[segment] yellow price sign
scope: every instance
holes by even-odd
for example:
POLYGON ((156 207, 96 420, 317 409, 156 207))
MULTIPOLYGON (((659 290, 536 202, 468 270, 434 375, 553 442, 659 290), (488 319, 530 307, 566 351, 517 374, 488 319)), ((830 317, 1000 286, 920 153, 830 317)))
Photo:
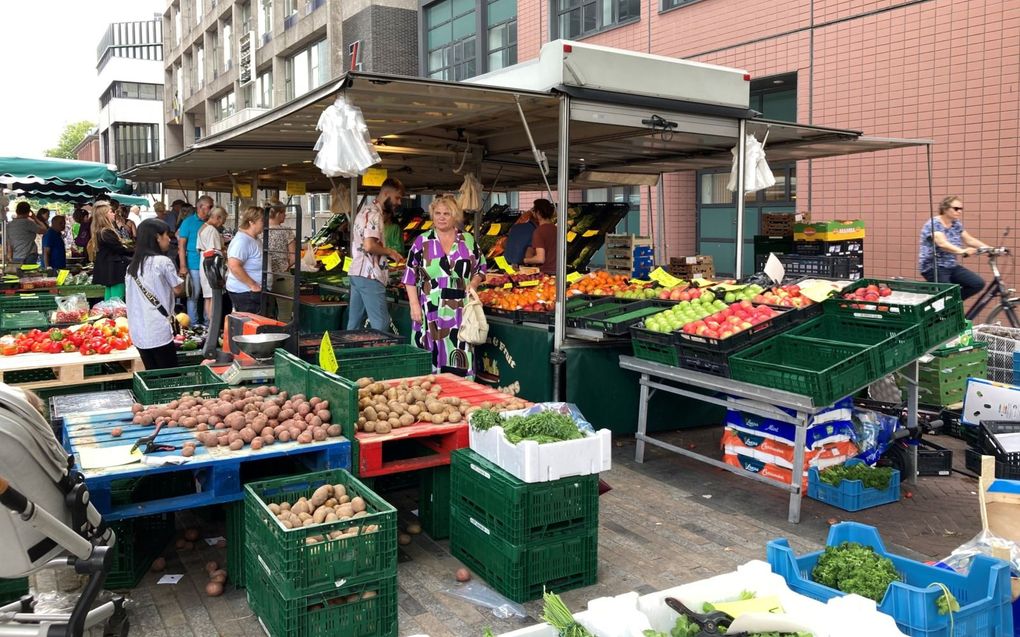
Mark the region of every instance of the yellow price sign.
POLYGON ((503 285, 503 289, 511 289, 513 288, 513 284, 511 283, 506 283, 503 285))
POLYGON ((497 223, 492 223, 489 228, 487 232, 487 236, 495 236, 499 234, 501 230, 501 224, 497 223))
POLYGON ((503 255, 495 257, 494 261, 499 268, 508 274, 515 274, 516 272, 503 255))
POLYGON ((568 231, 566 234, 566 240, 568 243, 573 241, 576 237, 576 233, 572 231, 568 231))
POLYGON ((251 198, 251 184, 234 184, 233 194, 238 197, 248 199, 246 198, 251 198))
POLYGON ((541 282, 538 280, 529 280, 518 283, 518 287, 531 287, 538 286, 541 282))
POLYGON ((582 236, 582 237, 587 238, 594 236, 596 236, 599 232, 600 231, 594 229, 590 229, 590 230, 585 231, 582 236))
POLYGON ((323 338, 320 345, 319 354, 319 365, 322 369, 335 374, 338 370, 338 364, 328 331, 323 334, 323 338))
POLYGON ((323 257, 322 261, 327 271, 335 269, 341 263, 341 259, 338 252, 333 252, 323 257))
POLYGON ((381 186, 388 176, 388 171, 383 168, 369 168, 362 176, 362 186, 381 186))
POLYGON ((420 220, 413 220, 407 224, 404 229, 405 230, 412 230, 417 227, 420 222, 420 220))
POLYGON ((566 279, 569 284, 573 284, 586 276, 578 272, 573 272, 566 275, 566 279))
POLYGON ((286 181, 286 191, 287 195, 302 195, 306 194, 306 182, 290 181, 286 181))
POLYGON ((430 220, 425 220, 421 227, 422 230, 427 230, 431 228, 432 226, 432 221, 430 220))
POLYGON ((649 278, 664 287, 669 288, 675 287, 684 283, 683 280, 676 278, 668 273, 660 267, 658 267, 649 274, 649 278))
POLYGON ((652 283, 650 282, 652 281, 635 278, 633 278, 628 281, 632 284, 643 285, 645 285, 652 283))
POLYGON ((351 257, 347 256, 344 258, 342 270, 345 272, 349 272, 351 266, 353 261, 351 257))
POLYGON ((62 286, 69 275, 69 270, 59 270, 56 280, 58 286, 62 286))

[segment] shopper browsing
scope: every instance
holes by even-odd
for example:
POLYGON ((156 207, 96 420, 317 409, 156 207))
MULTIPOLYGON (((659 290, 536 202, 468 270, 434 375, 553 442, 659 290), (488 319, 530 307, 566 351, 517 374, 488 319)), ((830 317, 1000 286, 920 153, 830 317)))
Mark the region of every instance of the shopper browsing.
POLYGON ((263 211, 255 206, 249 206, 242 215, 239 231, 230 241, 227 253, 228 274, 226 280, 226 288, 235 311, 256 313, 261 310, 261 285, 263 265, 263 255, 259 238, 264 228, 263 211))
POLYGON ((962 298, 966 299, 981 291, 984 286, 984 281, 979 275, 958 264, 958 257, 967 257, 976 253, 977 248, 988 248, 987 244, 977 239, 964 230, 962 221, 963 203, 957 196, 948 196, 940 202, 939 213, 935 218, 925 223, 921 230, 920 243, 919 269, 923 278, 931 283, 935 281, 936 263, 938 282, 960 284, 962 298))
POLYGON ((173 324, 174 297, 183 289, 183 282, 170 258, 166 254, 170 245, 170 231, 168 225, 158 219, 147 219, 140 224, 134 256, 127 268, 126 297, 129 333, 133 343, 139 352, 146 369, 160 369, 176 367, 177 363, 173 324))
POLYGON ((532 246, 532 241, 537 225, 533 209, 522 213, 513 227, 509 230, 504 249, 504 256, 508 263, 515 265, 521 265, 532 246))
POLYGON ((417 347, 431 352, 433 370, 438 373, 447 372, 470 378, 474 375, 472 345, 459 341, 458 332, 463 322, 463 311, 468 289, 476 289, 485 274, 486 264, 471 235, 458 230, 458 226, 463 220, 463 212, 454 197, 445 195, 435 199, 429 207, 433 228, 417 237, 410 249, 403 281, 410 306, 413 333, 412 342, 417 347))
MULTIPOLYGON (((286 216, 286 207, 282 204, 274 204, 269 213, 268 242, 270 269, 273 275, 271 289, 274 294, 289 297, 293 297, 294 285, 294 278, 289 274, 295 262, 296 239, 293 231, 285 226, 286 216)), ((286 322, 292 318, 293 302, 292 298, 271 297, 272 304, 276 309, 270 314, 278 320, 286 322)))
POLYGON ((204 299, 205 317, 211 317, 213 292, 204 267, 204 260, 207 254, 212 253, 225 254, 221 230, 226 220, 226 210, 219 206, 214 206, 209 213, 208 219, 199 231, 196 248, 201 263, 200 274, 201 292, 204 299))
POLYGON ((87 250, 90 259, 94 264, 92 283, 106 287, 105 300, 125 298, 125 272, 132 257, 132 251, 122 241, 115 227, 115 214, 108 203, 98 203, 94 208, 91 228, 92 232, 87 250))
MULTIPOLYGON (((198 241, 198 234, 202 226, 208 218, 208 214, 214 203, 211 197, 206 194, 198 199, 194 214, 186 218, 181 222, 177 233, 179 257, 179 272, 182 277, 188 276, 191 280, 191 293, 187 300, 187 312, 192 324, 198 325, 199 321, 198 300, 201 294, 200 263, 199 255, 195 247, 198 241)), ((186 212, 188 206, 184 205, 181 212, 186 212)))
POLYGON ((6 238, 8 244, 5 248, 8 261, 17 264, 38 264, 39 258, 36 242, 38 236, 45 233, 48 228, 35 216, 31 214, 31 205, 26 201, 20 201, 15 208, 16 217, 7 223, 6 238))
POLYGON ((57 215, 52 218, 49 228, 42 238, 42 262, 45 269, 57 270, 66 268, 67 262, 65 235, 66 218, 62 215, 57 215))
POLYGON ((538 266, 543 274, 556 275, 557 247, 557 231, 555 223, 555 209, 550 201, 543 199, 536 199, 533 209, 538 219, 538 227, 534 230, 529 255, 524 257, 523 264, 538 266))
POLYGON ((383 183, 378 196, 360 210, 355 217, 352 229, 351 245, 352 263, 349 270, 350 294, 349 315, 347 329, 352 330, 362 328, 367 317, 373 329, 387 331, 391 328, 385 295, 385 288, 388 282, 388 260, 401 261, 402 255, 384 245, 384 213, 394 214, 404 194, 404 187, 398 179, 388 178, 383 183))

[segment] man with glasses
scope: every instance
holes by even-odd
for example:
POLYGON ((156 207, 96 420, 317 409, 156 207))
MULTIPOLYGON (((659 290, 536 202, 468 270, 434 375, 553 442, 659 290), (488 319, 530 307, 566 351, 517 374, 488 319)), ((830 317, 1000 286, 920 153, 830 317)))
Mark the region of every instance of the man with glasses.
POLYGON ((943 199, 940 203, 938 216, 924 224, 921 231, 919 269, 923 278, 931 283, 936 281, 935 265, 937 264, 937 282, 959 284, 963 300, 980 292, 984 286, 984 281, 979 275, 958 264, 957 257, 967 257, 976 253, 978 248, 990 247, 966 232, 961 221, 964 208, 961 200, 956 196, 950 196, 943 199))

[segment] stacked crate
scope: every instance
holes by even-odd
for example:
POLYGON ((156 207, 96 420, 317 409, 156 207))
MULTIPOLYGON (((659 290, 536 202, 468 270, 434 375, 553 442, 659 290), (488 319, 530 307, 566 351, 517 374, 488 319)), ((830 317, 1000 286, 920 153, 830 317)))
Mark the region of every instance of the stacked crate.
POLYGON ((778 256, 787 254, 793 251, 792 229, 791 234, 787 236, 777 235, 755 235, 754 240, 755 272, 762 272, 770 254, 775 254, 778 256))
POLYGON ((670 257, 669 272, 672 276, 680 278, 686 281, 690 281, 697 278, 706 279, 712 279, 715 275, 713 257, 709 255, 694 255, 696 256, 678 257, 670 257))
POLYGON ((968 378, 988 378, 988 361, 987 342, 975 342, 970 345, 944 348, 933 351, 930 357, 924 357, 919 361, 918 392, 919 401, 923 404, 944 407, 963 402, 968 378))
POLYGON ((792 262, 793 274, 809 276, 815 274, 837 278, 856 280, 864 277, 864 245, 865 231, 863 222, 859 220, 846 220, 795 224, 793 238, 793 256, 788 259, 792 262))
POLYGON ((451 455, 451 514, 450 543, 451 553, 493 588, 513 601, 521 603, 540 598, 545 590, 556 593, 594 584, 597 578, 598 474, 570 477, 553 481, 525 483, 470 449, 460 449, 451 455))
POLYGON ((397 534, 395 509, 345 470, 333 470, 248 484, 245 488, 245 518, 246 548, 244 568, 249 604, 271 637, 302 637, 342 635, 346 637, 397 637, 397 534), (318 487, 340 484, 344 486, 346 497, 362 497, 366 506, 365 513, 356 517, 287 529, 269 508, 269 504, 294 503, 301 497, 310 499, 318 487))
POLYGON ((620 274, 637 278, 646 278, 654 266, 654 250, 651 237, 620 234, 608 234, 606 238, 606 269, 612 274, 620 274))
POLYGON ((0 607, 18 600, 29 592, 29 583, 27 578, 18 578, 14 579, 0 579, 0 607))

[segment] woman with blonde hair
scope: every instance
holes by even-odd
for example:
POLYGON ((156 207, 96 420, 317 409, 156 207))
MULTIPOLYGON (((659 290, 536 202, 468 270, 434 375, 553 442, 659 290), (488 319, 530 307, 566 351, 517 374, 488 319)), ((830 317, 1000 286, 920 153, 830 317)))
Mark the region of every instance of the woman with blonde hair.
POLYGON ((99 203, 94 207, 91 224, 91 235, 87 247, 89 259, 94 263, 93 284, 105 286, 105 300, 116 298, 123 300, 125 296, 125 274, 132 257, 132 250, 123 243, 116 227, 116 215, 108 203, 99 203))
POLYGON ((263 210, 255 206, 248 206, 241 216, 239 231, 230 242, 227 253, 227 262, 228 272, 226 282, 226 288, 233 306, 237 312, 261 312, 263 259, 261 243, 258 239, 264 228, 263 210))
POLYGON ((204 257, 217 252, 224 255, 224 249, 221 229, 227 218, 226 210, 220 206, 215 206, 210 210, 208 218, 199 231, 196 247, 201 261, 200 274, 200 282, 205 305, 205 317, 211 317, 212 291, 204 265, 204 257))
POLYGON ((463 311, 469 288, 476 290, 486 272, 486 264, 472 236, 459 230, 463 220, 463 212, 453 196, 445 195, 436 198, 428 208, 433 225, 432 229, 416 238, 409 251, 403 281, 409 302, 412 321, 412 342, 416 347, 432 352, 433 371, 452 373, 469 378, 474 376, 472 345, 459 341, 458 334, 463 318, 463 311))

